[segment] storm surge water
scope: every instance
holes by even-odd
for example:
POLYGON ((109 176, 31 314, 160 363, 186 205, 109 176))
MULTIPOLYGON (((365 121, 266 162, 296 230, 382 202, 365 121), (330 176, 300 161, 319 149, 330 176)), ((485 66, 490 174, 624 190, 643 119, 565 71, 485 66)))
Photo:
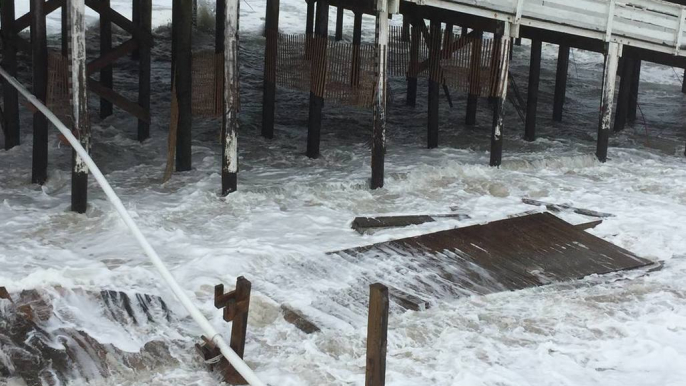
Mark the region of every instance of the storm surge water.
MULTIPOLYGON (((551 123, 556 47, 544 45, 537 142, 522 141, 523 126, 511 105, 507 107, 503 168, 487 167, 491 116, 486 100, 480 100, 477 127, 463 128, 465 96, 454 95, 455 109, 441 101, 440 148, 425 150, 426 86, 420 83, 419 106, 413 109, 404 106, 404 79, 393 79, 390 88, 386 187, 368 191, 371 113, 327 104, 322 131, 322 157, 316 161, 305 158, 307 94, 279 89, 277 93, 276 134, 272 142, 259 138, 263 39, 260 35, 264 4, 241 4, 241 110, 239 192, 220 198, 219 120, 193 120, 193 169, 161 184, 165 161, 170 99, 169 27, 164 2, 154 2, 159 8, 153 62, 153 137, 142 144, 135 141, 136 121, 120 111, 102 121, 93 114, 93 156, 141 228, 194 303, 220 331, 229 331, 213 304, 213 286, 221 282, 230 287, 241 274, 253 282, 245 361, 270 385, 363 385, 368 286, 373 280, 411 292, 416 279, 432 285, 432 277, 416 277, 413 262, 389 258, 359 261, 334 257, 326 252, 499 219, 533 209, 520 201, 523 196, 616 214, 589 232, 664 266, 660 271, 624 273, 521 291, 482 296, 450 293, 436 282, 434 291, 422 295, 432 307, 419 313, 392 306, 389 324, 387 385, 501 385, 683 385, 686 378, 686 215, 686 162, 683 158, 685 99, 672 69, 644 64, 638 123, 612 138, 608 164, 596 163, 594 156, 603 56, 573 50, 564 123, 551 123), (471 220, 440 219, 436 222, 361 236, 349 228, 352 218, 359 215, 445 213, 469 213, 471 220), (279 309, 283 303, 302 312, 322 329, 308 336, 284 320, 279 309), (670 146, 655 148, 657 138, 670 146)), ((0 301, 0 320, 31 298, 42 316, 31 322, 45 334, 37 337, 58 352, 54 358, 68 358, 68 367, 33 365, 69 385, 216 385, 219 379, 207 371, 193 347, 201 333, 161 280, 93 181, 89 211, 81 216, 69 212, 70 149, 50 136, 50 178, 43 188, 30 184, 31 113, 22 113, 22 146, 0 153, 0 286, 6 286, 16 304, 0 301)), ((7 367, 9 347, 20 347, 22 334, 13 339, 0 326, 0 385, 21 384, 19 369, 7 367)), ((115 89, 133 97, 137 88, 135 62, 124 59, 115 65, 115 89)), ((302 30, 305 3, 281 0, 281 27, 288 33, 302 30)), ((515 46, 512 76, 525 89, 529 48, 515 46)), ((194 34, 194 49, 212 48, 213 37, 199 31, 194 34)), ((365 18, 364 40, 373 40, 373 21, 365 18)), ((97 55, 97 32, 89 33, 90 55, 97 55)), ((573 223, 589 221, 581 215, 562 213, 562 218, 573 223)), ((30 84, 30 66, 24 65, 18 78, 30 84)))

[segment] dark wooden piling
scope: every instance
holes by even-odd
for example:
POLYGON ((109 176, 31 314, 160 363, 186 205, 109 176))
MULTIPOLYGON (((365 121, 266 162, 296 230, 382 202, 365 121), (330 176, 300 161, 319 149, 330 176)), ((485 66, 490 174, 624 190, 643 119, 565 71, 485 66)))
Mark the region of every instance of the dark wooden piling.
POLYGON ((683 76, 682 75, 683 80, 682 87, 682 93, 686 94, 686 71, 685 69, 683 76))
POLYGON ((407 14, 403 14, 402 17, 403 17, 401 35, 401 40, 405 42, 410 42, 411 26, 410 19, 407 14))
POLYGON ((452 45, 454 33, 454 28, 453 24, 446 23, 444 32, 443 41, 444 52, 443 59, 449 59, 453 53, 450 49, 446 49, 452 45))
MULTIPOLYGON (((91 135, 88 111, 88 103, 86 53, 86 36, 85 7, 83 2, 68 2, 69 6, 70 45, 69 46, 71 73, 71 98, 73 129, 80 143, 88 153, 90 153, 91 143, 91 135)), ((72 151, 72 185, 71 210, 80 213, 85 213, 87 208, 88 168, 83 159, 77 155, 75 151, 72 151)))
POLYGON ((514 44, 516 46, 521 46, 522 40, 522 39, 523 38, 519 37, 515 39, 514 44))
POLYGON ((216 0, 215 13, 215 53, 220 53, 224 52, 225 27, 226 19, 226 0, 216 0))
MULTIPOLYGON (((140 1, 142 0, 132 0, 132 21, 133 25, 138 26, 140 26, 140 1)), ((133 60, 137 60, 139 59, 139 55, 140 53, 139 48, 137 48, 131 51, 131 59, 133 60)))
POLYGON ((362 20, 363 13, 359 11, 354 11, 353 41, 352 39, 353 47, 351 69, 351 86, 358 86, 360 82, 361 54, 361 42, 362 20))
POLYGON ((65 4, 61 8, 61 50, 64 57, 68 57, 69 47, 69 40, 68 42, 69 37, 68 14, 68 8, 65 0, 65 4))
POLYGON ((632 122, 636 121, 637 115, 638 100, 638 96, 640 84, 640 77, 642 61, 638 59, 634 59, 634 69, 632 75, 632 79, 630 92, 629 105, 627 113, 627 117, 628 121, 632 122))
POLYGON ((611 118, 618 64, 620 47, 618 43, 610 42, 608 46, 607 52, 605 56, 605 60, 603 78, 603 88, 601 93, 600 114, 598 130, 596 155, 599 161, 604 162, 607 160, 607 156, 611 123, 611 118))
POLYGON ((467 126, 472 126, 476 124, 476 118, 478 98, 480 93, 481 67, 482 45, 483 31, 477 31, 474 35, 472 43, 472 48, 470 62, 469 85, 469 91, 467 101, 467 109, 465 122, 467 126))
POLYGON ((542 40, 534 39, 531 46, 530 69, 529 74, 528 85, 527 108, 526 113, 525 132, 524 139, 528 141, 535 141, 536 137, 536 123, 538 96, 540 79, 542 40))
MULTIPOLYGON (((237 190, 238 158, 237 132, 238 126, 239 92, 238 46, 239 38, 239 0, 219 0, 225 2, 225 8, 224 69, 224 87, 223 104, 224 108, 222 132, 222 195, 226 195, 237 190)), ((276 0, 276 7, 278 10, 278 0, 276 0)))
POLYGON ((633 79, 634 64, 632 58, 628 57, 624 57, 624 62, 621 71, 620 87, 617 99, 617 103, 615 115, 615 120, 613 130, 617 132, 621 131, 625 128, 628 116, 628 111, 630 102, 631 90, 631 86, 633 79))
POLYGON ((366 371, 365 386, 384 386, 385 382, 388 326, 389 308, 389 292, 387 287, 379 283, 370 285, 370 293, 367 338, 366 371))
MULTIPOLYGON (((139 46, 139 84, 138 105, 149 114, 151 102, 151 48, 148 44, 141 43, 139 46)), ((139 25, 144 32, 151 33, 152 29, 152 0, 138 0, 139 14, 139 25)), ((150 137, 150 124, 149 120, 138 119, 138 128, 137 139, 142 142, 150 137)))
POLYGON ((276 66, 278 51, 278 38, 279 10, 280 0, 267 0, 265 24, 265 32, 266 38, 264 64, 263 87, 263 103, 262 126, 261 133, 264 138, 272 139, 274 135, 275 105, 276 91, 276 66))
MULTIPOLYGON (((45 4, 44 0, 31 0, 30 6, 31 16, 31 32, 32 70, 33 77, 32 80, 33 87, 32 91, 35 96, 44 103, 46 103, 48 74, 47 61, 48 54, 47 45, 45 4)), ((42 185, 47 179, 48 155, 48 119, 41 113, 37 111, 33 114, 33 148, 32 171, 32 182, 37 183, 42 185)))
POLYGON ((407 18, 411 26, 410 49, 410 60, 407 78, 407 88, 406 105, 414 107, 416 105, 417 89, 417 81, 419 69, 419 55, 421 40, 421 31, 415 19, 408 15, 402 17, 407 18))
MULTIPOLYGON (((112 24, 108 17, 107 13, 103 13, 99 15, 100 41, 100 53, 101 57, 109 53, 112 49, 112 24)), ((113 89, 113 68, 111 63, 100 70, 100 84, 104 87, 111 89, 113 89)), ((113 114, 113 106, 111 102, 101 97, 100 102, 100 118, 103 119, 113 114)), ((110 0, 101 0, 103 8, 110 8, 110 0)))
POLYGON ((507 95, 509 67, 510 62, 509 49, 510 41, 509 30, 505 26, 504 33, 499 42, 500 46, 499 55, 498 79, 497 77, 498 86, 496 92, 497 99, 494 99, 494 104, 493 119, 491 136, 490 166, 500 166, 502 161, 503 132, 504 126, 503 122, 504 116, 504 107, 507 95))
MULTIPOLYGON (((240 358, 244 358, 246 341, 251 291, 251 282, 242 276, 236 279, 236 286, 234 290, 224 294, 224 288, 223 284, 215 285, 215 293, 214 304, 217 309, 222 309, 224 321, 232 323, 231 336, 229 344, 231 348, 240 358)), ((247 383, 226 359, 222 357, 219 368, 226 382, 233 385, 242 385, 247 383)), ((232 12, 232 5, 229 3, 226 8, 227 12, 232 12)), ((237 9, 237 2, 231 1, 235 4, 237 9)), ((217 348, 214 354, 218 354, 217 348)), ((211 338, 205 341, 210 341, 211 338)))
POLYGON ((376 26, 375 33, 376 53, 377 57, 376 59, 378 79, 375 94, 373 113, 374 127, 373 125, 371 167, 372 165, 371 185, 371 189, 375 189, 383 187, 384 183, 384 167, 386 148, 386 107, 387 103, 386 96, 387 88, 389 32, 387 0, 382 0, 377 3, 379 6, 376 12, 376 26))
POLYGON ((570 47, 565 45, 560 45, 559 47, 557 65, 553 111, 553 120, 558 122, 562 121, 564 105, 565 102, 568 74, 570 47))
POLYGON ((173 6, 177 11, 172 13, 175 18, 172 22, 175 33, 174 50, 174 86, 176 90, 176 96, 178 103, 178 116, 176 150, 176 171, 189 171, 192 167, 192 152, 191 148, 192 142, 192 78, 191 74, 192 60, 191 42, 192 30, 192 0, 174 0, 173 6))
POLYGON ((311 59, 312 41, 313 36, 314 32, 315 12, 316 0, 307 0, 306 22, 305 33, 306 37, 305 46, 305 53, 306 59, 311 59))
POLYGON ((343 37, 343 30, 344 12, 344 8, 338 5, 337 9, 336 22, 335 37, 335 41, 341 41, 343 37))
POLYGON ((428 96, 428 114, 427 137, 427 147, 430 149, 438 147, 439 108, 440 72, 440 57, 441 31, 441 22, 437 20, 431 20, 430 25, 429 69, 428 96))
POLYGON ((314 47, 312 61, 312 74, 309 109, 307 148, 306 153, 309 158, 318 158, 320 153, 320 142, 322 115, 322 111, 324 104, 324 88, 327 60, 326 60, 328 29, 328 18, 329 4, 328 0, 317 0, 316 15, 314 36, 313 41, 314 47))
MULTIPOLYGON (((14 26, 15 18, 15 7, 14 0, 3 0, 0 4, 2 27, 2 67, 11 75, 17 77, 17 66, 15 41, 16 33, 14 26)), ((2 80, 3 88, 3 107, 4 121, 2 122, 5 139, 5 149, 8 150, 16 146, 20 145, 20 126, 19 113, 18 92, 15 88, 11 86, 7 80, 3 78, 2 80)))

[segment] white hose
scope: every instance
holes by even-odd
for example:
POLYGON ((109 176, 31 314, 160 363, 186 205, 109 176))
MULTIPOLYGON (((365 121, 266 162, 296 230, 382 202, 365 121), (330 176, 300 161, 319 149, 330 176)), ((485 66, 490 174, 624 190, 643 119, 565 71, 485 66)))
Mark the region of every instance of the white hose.
POLYGON ((219 349, 223 355, 245 380, 252 386, 266 386, 253 371, 231 348, 199 310, 195 307, 164 264, 156 252, 147 240, 131 217, 114 191, 88 153, 65 125, 38 99, 25 88, 22 84, 0 67, 0 74, 25 97, 32 104, 51 121, 69 142, 77 153, 84 161, 109 200, 141 246, 145 253, 150 259, 174 294, 204 332, 219 349))

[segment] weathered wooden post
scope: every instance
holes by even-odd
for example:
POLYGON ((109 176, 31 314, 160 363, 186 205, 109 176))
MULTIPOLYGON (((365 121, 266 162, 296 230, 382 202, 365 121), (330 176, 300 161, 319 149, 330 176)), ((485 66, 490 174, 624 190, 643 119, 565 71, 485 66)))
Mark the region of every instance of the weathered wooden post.
POLYGON ((341 41, 343 36, 343 30, 344 12, 344 8, 338 5, 337 9, 336 22, 335 37, 335 41, 341 41))
POLYGON ((65 0, 65 2, 61 8, 61 47, 62 55, 66 58, 69 54, 69 37, 68 14, 68 7, 65 0))
POLYGON ((368 321, 365 386, 385 386, 385 381, 386 365, 387 343, 388 318, 389 314, 389 297, 388 288, 380 283, 370 285, 370 295, 368 321))
POLYGON ((430 41, 429 54, 429 71, 428 94, 428 114, 427 137, 427 147, 430 149, 438 147, 439 108, 439 94, 441 77, 440 76, 440 57, 441 31, 441 22, 432 18, 430 25, 430 32, 429 37, 430 41))
MULTIPOLYGON (((110 52, 112 48, 112 25, 106 12, 104 12, 99 14, 100 41, 100 55, 103 56, 110 52)), ((100 70, 100 85, 109 89, 113 89, 113 66, 109 64, 100 70)), ((100 118, 103 119, 113 114, 113 106, 111 102, 103 98, 100 98, 100 118)), ((109 9, 111 5, 109 0, 101 0, 103 9, 109 9)))
POLYGON ((316 0, 307 0, 306 26, 305 31, 306 38, 305 45, 305 58, 309 60, 312 54, 312 40, 314 32, 315 10, 316 0))
MULTIPOLYGON (((147 112, 150 112, 151 92, 151 47, 146 44, 139 44, 139 89, 138 102, 139 106, 147 112)), ((152 29, 152 0, 138 0, 139 14, 139 25, 144 32, 151 33, 152 29)), ((138 131, 137 139, 142 142, 150 137, 150 123, 144 120, 138 119, 138 131)))
POLYGON ((682 89, 682 93, 686 94, 686 70, 684 70, 683 78, 682 89))
POLYGON ((189 171, 192 167, 192 62, 191 40, 192 30, 192 0, 173 0, 174 9, 172 22, 174 39, 173 51, 174 61, 173 65, 175 96, 177 100, 178 110, 176 149, 176 171, 189 171))
MULTIPOLYGON (((14 0, 2 0, 0 6, 2 25, 2 67, 13 77, 17 76, 16 48, 14 43, 16 34, 14 26, 15 18, 15 7, 14 0)), ((5 150, 8 150, 16 146, 20 145, 20 126, 19 113, 18 92, 15 88, 11 86, 7 80, 3 78, 2 83, 3 97, 4 107, 3 105, 4 120, 2 124, 4 130, 5 142, 5 150)))
POLYGON ((454 32, 454 28, 453 24, 446 23, 443 40, 443 49, 444 47, 443 58, 448 60, 452 55, 452 50, 448 47, 451 47, 453 40, 454 32))
POLYGON ((629 105, 627 115, 627 117, 630 122, 634 122, 637 118, 638 96, 640 84, 641 60, 637 59, 634 59, 634 68, 632 78, 630 93, 629 105))
POLYGON ((540 76, 541 58, 542 42, 538 39, 534 39, 531 46, 530 69, 529 74, 528 85, 527 108, 526 113, 525 132, 524 139, 528 141, 535 141, 536 121, 538 96, 540 76))
POLYGON ((266 38, 264 64, 263 89, 263 103, 262 126, 261 132, 262 136, 268 139, 272 139, 274 135, 275 102, 276 92, 276 69, 278 50, 278 40, 279 8, 280 4, 279 0, 267 0, 265 24, 265 34, 266 38))
POLYGON ((363 14, 359 11, 354 11, 354 17, 353 38, 352 42, 353 46, 351 70, 351 86, 355 87, 359 85, 360 80, 361 54, 361 41, 362 19, 363 14))
POLYGON ((419 70, 419 53, 421 41, 421 31, 416 21, 413 17, 405 15, 404 18, 407 18, 411 26, 410 49, 410 60, 407 78, 407 88, 406 105, 414 107, 416 105, 417 89, 417 81, 419 70))
POLYGON ((611 123, 612 107, 614 98, 615 86, 619 57, 621 56, 622 46, 618 43, 610 42, 607 45, 604 69, 602 94, 601 92, 600 115, 598 133, 596 155, 599 161, 604 162, 607 160, 607 155, 611 123))
MULTIPOLYGON (((238 127, 239 75, 238 59, 239 29, 239 0, 220 0, 225 2, 225 15, 224 64, 224 111, 222 131, 222 195, 226 195, 237 190, 238 156, 237 131, 238 127)), ((278 8, 278 0, 275 4, 278 8)))
POLYGON ((372 142, 372 157, 371 164, 372 168, 371 189, 375 189, 383 187, 384 183, 384 166, 386 147, 386 140, 385 136, 386 126, 386 103, 388 63, 389 25, 388 18, 388 0, 378 0, 376 10, 376 29, 375 33, 376 49, 376 69, 378 76, 375 93, 374 105, 373 110, 374 122, 372 142))
MULTIPOLYGON (((47 44, 46 23, 45 4, 44 0, 31 0, 30 6, 31 16, 31 39, 33 86, 33 94, 40 100, 45 103, 47 96, 47 88, 48 74, 47 61, 48 57, 47 44)), ((41 113, 37 111, 33 115, 33 148, 32 171, 32 182, 37 183, 42 185, 47 179, 48 155, 48 122, 46 117, 41 113)))
POLYGON ((624 63, 621 69, 621 74, 620 85, 615 116, 615 121, 613 129, 616 132, 622 131, 625 127, 627 120, 630 101, 631 85, 633 81, 634 62, 632 58, 625 56, 624 58, 624 63))
MULTIPOLYGON (((132 24, 136 26, 140 26, 140 0, 132 0, 132 24)), ((138 60, 140 51, 139 52, 140 47, 139 47, 131 51, 131 59, 134 60, 138 60)))
POLYGON ((472 126, 476 124, 476 118, 478 98, 480 94, 481 68, 482 47, 483 31, 476 31, 475 35, 472 41, 469 77, 469 90, 467 102, 467 110, 465 122, 467 126, 472 126))
MULTIPOLYGON (((88 111, 87 72, 86 63, 86 36, 85 7, 84 0, 66 0, 69 7, 68 23, 70 27, 70 39, 69 43, 71 74, 70 80, 73 129, 81 144, 86 151, 90 153, 91 143, 91 135, 88 111)), ((79 213, 85 213, 87 208, 88 168, 83 159, 73 151, 72 176, 72 185, 71 210, 79 213)))
POLYGON ((490 166, 500 166, 502 161, 502 135, 504 127, 503 121, 504 115, 504 106, 507 95, 508 79, 510 58, 509 54, 510 36, 510 23, 506 22, 503 25, 503 33, 500 42, 501 47, 499 51, 499 71, 497 79, 498 84, 494 108, 492 129, 491 136, 491 143, 490 166))
POLYGON ((402 16, 403 18, 402 23, 401 37, 402 41, 407 42, 411 41, 410 40, 410 31, 411 25, 410 20, 407 14, 403 14, 402 16))
POLYGON ((318 158, 320 153, 320 137, 321 131, 322 111, 324 104, 324 98, 327 64, 328 16, 329 4, 328 0, 318 0, 316 9, 315 32, 315 36, 312 42, 313 48, 312 52, 311 79, 311 84, 309 108, 307 147, 306 155, 310 158, 318 158))
POLYGON ((565 45, 560 45, 559 47, 557 65, 553 111, 553 121, 562 122, 564 103, 565 103, 569 61, 570 47, 565 45))

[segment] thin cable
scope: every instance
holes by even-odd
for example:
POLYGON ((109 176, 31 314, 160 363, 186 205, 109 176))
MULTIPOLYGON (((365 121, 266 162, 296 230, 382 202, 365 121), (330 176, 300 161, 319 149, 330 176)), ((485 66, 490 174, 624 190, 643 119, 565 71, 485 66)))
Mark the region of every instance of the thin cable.
POLYGON ((25 88, 22 84, 0 67, 0 74, 13 86, 32 104, 49 119, 69 142, 77 153, 84 161, 107 197, 151 261, 174 294, 195 321, 199 325, 206 335, 212 337, 212 341, 235 369, 251 386, 268 386, 260 380, 250 367, 235 353, 202 313, 196 308, 164 264, 161 259, 142 233, 100 170, 86 151, 70 131, 46 106, 25 88))

